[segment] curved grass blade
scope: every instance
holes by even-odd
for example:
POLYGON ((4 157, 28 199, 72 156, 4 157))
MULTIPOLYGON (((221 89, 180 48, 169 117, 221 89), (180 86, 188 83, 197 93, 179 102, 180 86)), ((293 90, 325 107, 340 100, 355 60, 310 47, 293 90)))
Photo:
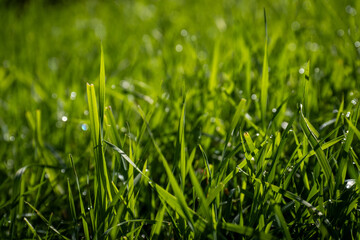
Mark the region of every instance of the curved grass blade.
POLYGON ((300 115, 299 119, 301 127, 310 144, 313 149, 323 171, 327 181, 329 184, 331 192, 333 192, 333 191, 335 184, 334 176, 332 172, 331 167, 329 163, 326 158, 324 151, 322 150, 318 140, 317 139, 317 131, 314 131, 314 128, 310 123, 304 116, 302 110, 302 105, 300 105, 300 115))

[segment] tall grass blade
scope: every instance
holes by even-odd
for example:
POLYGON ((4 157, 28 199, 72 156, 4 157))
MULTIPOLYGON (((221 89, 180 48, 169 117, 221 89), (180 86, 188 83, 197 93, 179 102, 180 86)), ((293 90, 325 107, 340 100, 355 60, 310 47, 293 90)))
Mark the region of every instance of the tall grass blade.
POLYGON ((268 95, 269 79, 268 55, 268 45, 267 26, 266 13, 264 8, 265 33, 265 44, 264 51, 263 66, 262 71, 261 90, 261 95, 260 99, 261 107, 261 115, 263 126, 264 131, 265 129, 266 115, 268 95))
POLYGON ((334 190, 334 186, 335 182, 331 167, 329 163, 326 158, 324 151, 322 150, 316 136, 319 134, 315 131, 314 133, 314 127, 310 125, 308 120, 304 117, 302 110, 302 106, 300 106, 300 115, 299 119, 301 127, 310 144, 315 152, 315 154, 317 158, 318 159, 327 181, 329 184, 331 192, 334 190))

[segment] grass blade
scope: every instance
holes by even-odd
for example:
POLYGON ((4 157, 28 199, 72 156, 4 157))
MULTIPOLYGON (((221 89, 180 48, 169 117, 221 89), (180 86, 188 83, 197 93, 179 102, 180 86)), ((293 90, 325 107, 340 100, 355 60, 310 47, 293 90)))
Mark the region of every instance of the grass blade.
POLYGON ((268 53, 268 43, 267 28, 266 13, 264 8, 265 31, 265 44, 264 51, 263 66, 262 71, 261 90, 261 95, 260 99, 261 107, 261 116, 263 124, 263 129, 265 130, 266 110, 268 95, 269 80, 268 53))
POLYGON ((329 163, 326 158, 324 151, 322 150, 320 145, 316 137, 317 133, 313 131, 314 128, 310 125, 308 120, 304 117, 302 110, 302 106, 300 106, 300 119, 299 119, 301 127, 310 144, 315 152, 316 157, 319 161, 321 167, 324 172, 327 182, 329 183, 331 192, 333 192, 333 188, 335 183, 334 177, 329 163))

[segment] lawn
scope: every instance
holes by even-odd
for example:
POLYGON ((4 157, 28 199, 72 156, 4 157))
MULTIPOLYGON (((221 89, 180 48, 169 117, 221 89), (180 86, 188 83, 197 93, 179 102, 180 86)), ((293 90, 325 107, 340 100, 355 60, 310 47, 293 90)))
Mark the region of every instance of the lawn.
POLYGON ((360 239, 360 141, 360 103, 360 1, 310 0, 246 1, 227 0, 197 1, 179 0, 149 1, 109 0, 103 1, 33 0, 15 1, 5 0, 0 2, 0 112, 0 239, 287 239, 360 239))

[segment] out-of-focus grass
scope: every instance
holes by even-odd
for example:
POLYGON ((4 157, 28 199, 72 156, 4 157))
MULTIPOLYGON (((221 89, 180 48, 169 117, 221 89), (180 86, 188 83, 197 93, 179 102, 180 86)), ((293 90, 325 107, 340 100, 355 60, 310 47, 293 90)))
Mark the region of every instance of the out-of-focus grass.
POLYGON ((0 238, 10 238, 106 238, 135 237, 236 239, 240 236, 299 238, 322 237, 358 238, 359 150, 358 131, 360 58, 359 3, 350 1, 210 1, 89 1, 69 2, 29 1, 22 4, 1 3, 0 20, 3 24, 0 31, 0 201, 0 238), (100 41, 103 45, 106 70, 106 88, 100 73, 100 41), (266 11, 268 40, 265 35, 264 7, 266 11), (100 111, 89 108, 88 101, 100 111), (73 156, 73 166, 69 158, 69 154, 73 156))

